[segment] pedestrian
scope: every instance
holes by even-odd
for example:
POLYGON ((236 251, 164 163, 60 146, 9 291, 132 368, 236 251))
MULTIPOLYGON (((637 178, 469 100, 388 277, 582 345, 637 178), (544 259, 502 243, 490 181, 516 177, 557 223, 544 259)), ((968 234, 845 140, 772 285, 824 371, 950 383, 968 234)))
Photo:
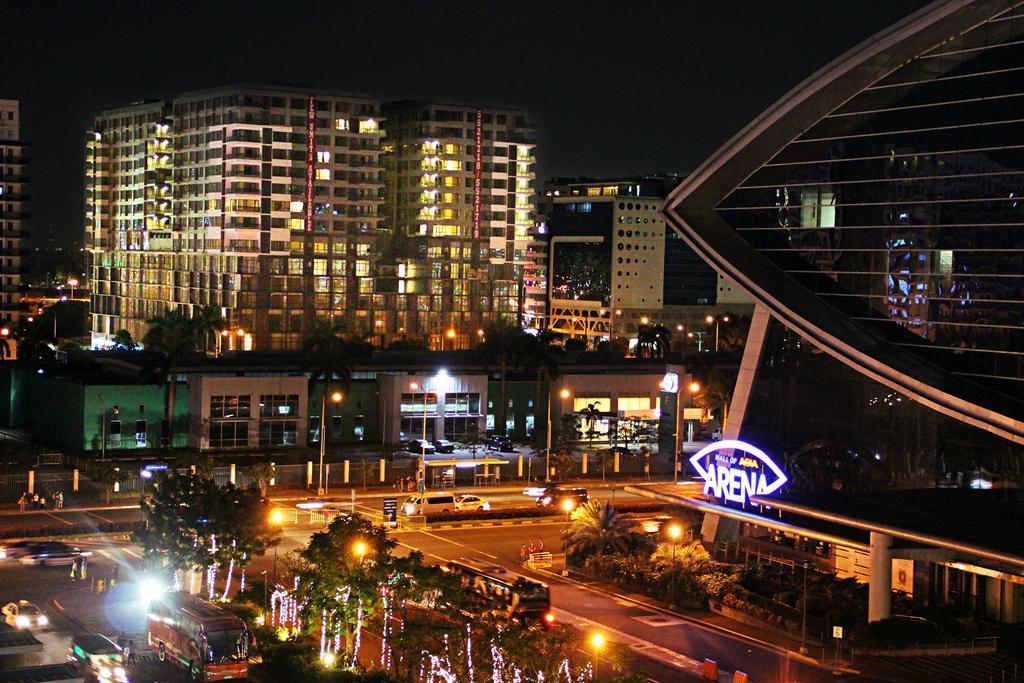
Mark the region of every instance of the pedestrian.
POLYGON ((63 509, 63 504, 64 497, 62 491, 58 491, 54 496, 55 508, 58 509, 63 509))
POLYGON ((25 508, 27 502, 25 493, 23 493, 18 500, 19 510, 21 513, 25 512, 25 508))
POLYGON ((126 663, 130 665, 135 663, 135 651, 133 639, 129 639, 127 646, 125 650, 126 656, 126 663))
POLYGON ((40 502, 39 500, 41 510, 45 510, 46 508, 46 501, 45 496, 40 496, 40 502))
POLYGON ((34 493, 32 498, 33 504, 34 509, 38 510, 39 508, 39 497, 38 493, 34 493))
POLYGON ((520 563, 524 565, 528 557, 526 544, 522 544, 520 550, 520 563))
POLYGON ((76 581, 77 577, 78 562, 78 558, 75 558, 71 564, 70 577, 71 581, 76 581))
POLYGON ((85 580, 87 576, 87 558, 84 556, 80 556, 80 580, 85 580))
POLYGON ((545 547, 543 539, 538 539, 538 552, 545 552, 545 547))
POLYGON ((531 539, 529 542, 529 552, 532 556, 536 551, 536 547, 534 541, 531 539))

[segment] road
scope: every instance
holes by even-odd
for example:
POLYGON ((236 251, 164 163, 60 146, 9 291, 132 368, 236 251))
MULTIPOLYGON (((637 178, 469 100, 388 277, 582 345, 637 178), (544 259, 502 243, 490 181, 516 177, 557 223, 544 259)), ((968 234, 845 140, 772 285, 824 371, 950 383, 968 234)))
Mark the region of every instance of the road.
MULTIPOLYGON (((0 514, 0 531, 6 535, 21 530, 29 531, 48 528, 58 529, 79 526, 95 528, 106 523, 123 523, 141 520, 141 513, 137 503, 123 503, 118 505, 75 509, 16 512, 0 514)), ((534 501, 522 494, 525 487, 521 485, 496 488, 456 488, 457 493, 472 491, 488 500, 494 509, 533 505, 534 501)), ((412 493, 375 490, 367 492, 356 491, 356 502, 359 509, 365 512, 380 512, 383 498, 396 497, 401 501, 412 493)), ((613 486, 588 485, 592 497, 597 500, 608 500, 613 497, 618 500, 643 500, 621 491, 624 483, 613 486)), ((295 491, 292 495, 271 496, 271 501, 285 509, 293 509, 296 503, 313 496, 295 491)), ((350 502, 353 489, 329 490, 326 500, 344 503, 350 502)))
MULTIPOLYGON (((589 582, 563 578, 556 573, 518 568, 519 546, 540 541, 557 556, 561 555, 562 518, 429 530, 401 530, 395 534, 402 550, 421 550, 429 562, 444 562, 464 557, 530 575, 551 585, 552 601, 558 619, 586 632, 601 631, 608 640, 628 646, 637 658, 637 666, 658 682, 696 680, 693 665, 707 657, 717 660, 723 671, 743 670, 758 682, 844 680, 827 670, 810 665, 787 651, 735 634, 726 633, 695 620, 684 619, 623 596, 610 593, 589 582)), ((48 632, 45 651, 33 657, 46 662, 62 661, 67 647, 66 634, 79 626, 114 636, 123 630, 141 644, 144 621, 140 609, 132 610, 131 599, 107 597, 90 608, 87 586, 71 584, 66 570, 25 567, 10 562, 0 564, 0 602, 26 598, 48 607, 54 597, 68 606, 77 626, 55 614, 53 631, 48 632)), ((115 538, 96 537, 74 541, 93 552, 92 576, 108 576, 112 561, 126 562, 121 590, 127 590, 131 566, 137 561, 139 549, 115 538)), ((305 545, 314 527, 288 524, 277 554, 282 555, 305 545)), ((484 493, 496 508, 518 505, 526 501, 520 490, 484 493)), ((129 509, 58 513, 24 513, 28 516, 52 515, 62 519, 97 514, 109 519, 134 512, 129 509)), ((249 581, 260 581, 261 572, 273 573, 274 552, 255 561, 248 571, 249 581)), ((396 493, 381 492, 357 497, 357 510, 378 512, 381 499, 396 493)), ((621 491, 590 489, 593 497, 600 500, 623 496, 621 491)), ((294 510, 294 500, 279 500, 277 504, 294 510)))

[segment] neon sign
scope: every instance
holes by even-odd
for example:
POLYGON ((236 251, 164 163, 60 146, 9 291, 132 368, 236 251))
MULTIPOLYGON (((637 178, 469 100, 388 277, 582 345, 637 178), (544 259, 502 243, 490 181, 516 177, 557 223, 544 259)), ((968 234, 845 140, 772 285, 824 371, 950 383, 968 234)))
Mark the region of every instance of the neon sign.
POLYGON ((677 373, 668 372, 665 373, 661 382, 661 387, 663 391, 670 393, 677 393, 679 388, 679 379, 677 373))
POLYGON ((767 495, 779 490, 789 479, 774 461, 766 454, 755 446, 739 440, 725 440, 709 444, 691 457, 690 462, 705 482, 704 493, 735 503, 746 504, 751 496, 767 495))

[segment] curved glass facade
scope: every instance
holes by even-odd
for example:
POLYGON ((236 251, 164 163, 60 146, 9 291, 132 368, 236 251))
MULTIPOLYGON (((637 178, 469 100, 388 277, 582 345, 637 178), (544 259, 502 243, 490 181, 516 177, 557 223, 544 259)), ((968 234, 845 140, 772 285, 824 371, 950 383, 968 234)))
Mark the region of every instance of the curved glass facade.
POLYGON ((756 248, 802 284, 853 319, 936 364, 1009 395, 1024 399, 1024 9, 1015 7, 919 55, 822 118, 751 175, 717 206, 718 215, 756 248))

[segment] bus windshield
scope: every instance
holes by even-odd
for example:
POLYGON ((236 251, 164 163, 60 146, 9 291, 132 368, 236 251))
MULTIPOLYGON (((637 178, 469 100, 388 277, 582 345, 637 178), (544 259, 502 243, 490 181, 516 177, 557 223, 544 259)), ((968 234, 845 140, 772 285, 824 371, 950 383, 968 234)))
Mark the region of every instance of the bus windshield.
POLYGON ((226 629, 222 630, 214 630, 206 632, 206 641, 207 649, 205 656, 207 662, 218 662, 227 659, 237 659, 244 658, 246 650, 245 631, 241 629, 226 629))

